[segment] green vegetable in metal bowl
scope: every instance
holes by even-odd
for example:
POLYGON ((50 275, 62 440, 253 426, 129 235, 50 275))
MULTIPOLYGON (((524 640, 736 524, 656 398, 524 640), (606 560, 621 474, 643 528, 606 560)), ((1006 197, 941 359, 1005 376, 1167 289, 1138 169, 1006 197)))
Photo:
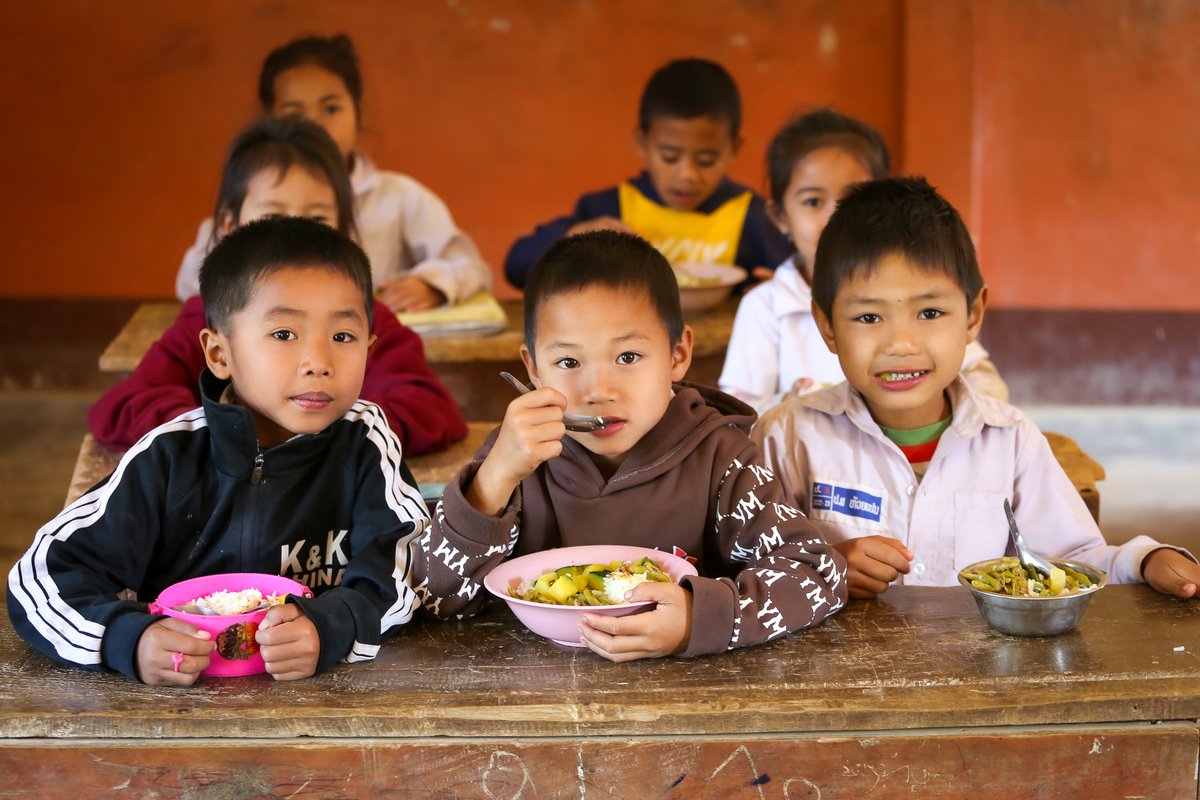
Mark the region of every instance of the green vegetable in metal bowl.
POLYGON ((961 575, 973 587, 979 590, 1017 597, 1057 597, 1092 591, 1099 587, 1088 576, 1066 565, 1053 567, 1049 576, 1045 576, 1033 568, 1025 569, 1016 557, 1005 557, 983 568, 962 570, 961 575))

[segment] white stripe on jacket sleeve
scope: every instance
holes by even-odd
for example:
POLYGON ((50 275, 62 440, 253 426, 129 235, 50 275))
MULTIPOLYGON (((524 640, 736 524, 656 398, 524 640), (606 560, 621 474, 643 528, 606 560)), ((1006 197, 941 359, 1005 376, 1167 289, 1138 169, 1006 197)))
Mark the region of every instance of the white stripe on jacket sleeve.
POLYGON ((38 531, 29 550, 14 566, 9 574, 8 583, 11 594, 24 609, 30 623, 40 636, 47 640, 61 658, 74 663, 89 665, 101 663, 101 647, 106 626, 88 619, 64 600, 46 560, 50 548, 91 527, 105 516, 111 498, 121 486, 129 466, 136 457, 151 447, 156 437, 167 433, 204 428, 207 423, 202 409, 194 409, 148 433, 123 455, 109 480, 101 486, 84 494, 38 531))

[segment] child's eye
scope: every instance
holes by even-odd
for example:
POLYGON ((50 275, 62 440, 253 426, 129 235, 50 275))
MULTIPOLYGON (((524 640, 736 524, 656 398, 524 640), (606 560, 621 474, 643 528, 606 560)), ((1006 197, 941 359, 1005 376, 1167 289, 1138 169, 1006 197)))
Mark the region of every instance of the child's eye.
POLYGON ((575 358, 565 357, 554 362, 555 365, 563 369, 573 369, 578 368, 579 363, 575 358))
POLYGON ((918 318, 922 320, 931 320, 936 319, 943 315, 942 311, 938 309, 925 309, 919 312, 918 318))
POLYGON ((314 214, 307 217, 310 219, 318 222, 323 224, 330 225, 330 219, 327 215, 321 214, 314 214))
POLYGON ((279 330, 271 333, 271 337, 279 341, 288 341, 296 339, 296 337, 294 333, 288 330, 279 330))
POLYGON ((341 105, 332 104, 328 104, 322 108, 322 113, 326 116, 333 116, 341 112, 341 105))
POLYGON ((876 324, 882 320, 879 315, 872 313, 866 313, 855 318, 855 321, 867 324, 876 324))
POLYGON ((353 343, 358 338, 353 334, 349 332, 339 332, 334 334, 333 339, 335 342, 342 343, 353 343))
POLYGON ((636 363, 641 357, 640 353, 630 352, 624 352, 619 355, 616 360, 618 364, 627 365, 636 363))
POLYGON ((818 197, 809 197, 801 199, 801 205, 806 208, 817 209, 821 208, 823 204, 823 200, 818 197))
POLYGON ((716 165, 717 161, 716 157, 704 156, 706 157, 699 157, 695 160, 698 166, 705 169, 710 168, 716 165))

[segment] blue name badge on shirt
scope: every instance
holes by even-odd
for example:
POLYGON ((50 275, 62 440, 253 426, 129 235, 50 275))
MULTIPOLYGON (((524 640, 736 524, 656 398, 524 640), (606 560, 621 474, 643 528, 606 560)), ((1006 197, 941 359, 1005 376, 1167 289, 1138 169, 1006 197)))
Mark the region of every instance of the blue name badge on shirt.
POLYGON ((858 489, 819 482, 814 482, 812 486, 812 510, 817 511, 828 511, 880 523, 883 511, 883 498, 858 489))

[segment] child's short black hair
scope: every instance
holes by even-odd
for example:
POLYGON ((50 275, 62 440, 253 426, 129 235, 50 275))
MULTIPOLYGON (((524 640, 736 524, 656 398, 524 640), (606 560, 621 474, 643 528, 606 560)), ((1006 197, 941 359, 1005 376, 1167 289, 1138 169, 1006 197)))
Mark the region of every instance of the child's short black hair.
POLYGON ((610 230, 601 230, 564 237, 550 247, 536 263, 529 274, 524 293, 525 345, 534 355, 538 309, 546 300, 557 295, 599 286, 645 294, 655 308, 673 346, 680 341, 684 329, 678 284, 671 266, 661 252, 639 236, 610 230))
POLYGON ((362 83, 357 56, 351 39, 345 33, 329 37, 309 36, 295 39, 272 50, 265 59, 260 72, 258 93, 262 109, 266 113, 271 113, 275 103, 275 81, 279 74, 287 70, 301 65, 314 64, 337 76, 341 79, 354 103, 356 112, 361 112, 362 83))
POLYGON ((766 158, 771 197, 778 206, 783 207, 785 193, 791 181, 796 164, 813 152, 824 147, 837 147, 851 154, 874 180, 888 176, 890 168, 888 148, 881 135, 864 122, 844 115, 831 107, 817 109, 793 118, 778 131, 768 147, 766 158))
POLYGON ((249 303, 255 282, 263 275, 284 268, 305 268, 324 269, 350 278, 362 290, 367 322, 372 324, 373 294, 370 264, 363 250, 348 238, 328 226, 316 221, 297 217, 276 217, 256 220, 238 228, 222 238, 203 260, 199 278, 201 295, 209 327, 228 334, 230 318, 249 303))
POLYGON ((319 177, 323 177, 333 190, 338 217, 336 228, 347 236, 355 235, 354 212, 354 195, 346 163, 333 139, 320 125, 295 116, 282 118, 263 117, 253 122, 240 132, 231 143, 225 161, 213 217, 213 240, 217 240, 224 219, 227 215, 237 222, 251 182, 260 172, 277 171, 281 179, 292 166, 299 166, 319 177))
POLYGON ((819 238, 814 260, 813 301, 827 317, 831 317, 835 293, 845 281, 856 274, 870 274, 885 257, 897 253, 916 266, 953 277, 964 292, 969 307, 984 286, 972 240, 958 212, 922 177, 870 181, 852 186, 840 201, 819 238))
POLYGON ((731 138, 736 139, 739 134, 741 119, 741 104, 739 92, 733 78, 720 64, 705 59, 691 58, 671 61, 653 74, 642 93, 639 109, 639 128, 646 133, 655 117, 690 119, 706 116, 726 121, 729 125, 731 138))

